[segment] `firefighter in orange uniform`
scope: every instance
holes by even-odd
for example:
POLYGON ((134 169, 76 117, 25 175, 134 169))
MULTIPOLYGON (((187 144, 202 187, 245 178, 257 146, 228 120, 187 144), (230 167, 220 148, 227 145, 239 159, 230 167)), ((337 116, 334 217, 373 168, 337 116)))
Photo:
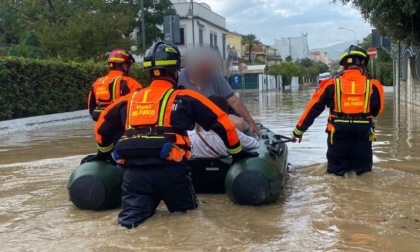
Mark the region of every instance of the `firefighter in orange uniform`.
POLYGON ((120 97, 133 92, 138 89, 142 88, 141 84, 129 77, 130 69, 131 66, 135 61, 131 54, 123 49, 114 49, 110 54, 108 60, 108 64, 111 70, 107 75, 97 79, 93 85, 88 97, 88 109, 91 116, 94 121, 97 121, 101 112, 110 104, 120 97))
POLYGON ((292 140, 301 142, 303 133, 313 124, 315 119, 324 111, 325 107, 329 107, 330 111, 326 132, 328 133, 328 149, 327 153, 328 165, 327 172, 342 176, 349 171, 355 171, 358 175, 372 170, 372 143, 375 139, 375 130, 373 118, 381 114, 384 108, 384 92, 383 87, 378 80, 370 78, 366 72, 366 68, 369 58, 365 50, 359 47, 353 45, 341 55, 340 64, 344 69, 343 75, 322 82, 319 88, 314 94, 305 111, 299 120, 293 132, 292 140))
POLYGON ((146 52, 144 60, 144 68, 149 71, 152 81, 151 86, 121 98, 106 108, 100 117, 95 127, 96 136, 98 147, 98 154, 89 160, 110 160, 114 145, 114 135, 121 130, 125 130, 123 137, 116 143, 114 153, 126 167, 123 180, 122 210, 119 214, 118 220, 121 225, 127 228, 134 228, 153 215, 160 201, 163 200, 170 212, 182 212, 195 209, 197 205, 196 197, 191 180, 190 169, 186 163, 191 151, 187 130, 193 130, 196 122, 200 124, 205 130, 213 130, 221 137, 234 161, 259 154, 242 150, 235 128, 226 114, 205 97, 194 91, 176 89, 181 58, 178 48, 173 45, 162 42, 157 42, 146 52))

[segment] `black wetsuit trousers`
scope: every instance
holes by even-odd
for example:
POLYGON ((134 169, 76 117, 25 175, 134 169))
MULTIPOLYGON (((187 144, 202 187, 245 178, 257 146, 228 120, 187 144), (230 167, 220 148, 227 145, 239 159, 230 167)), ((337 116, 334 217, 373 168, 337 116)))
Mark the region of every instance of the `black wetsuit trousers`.
POLYGON ((368 172, 372 170, 373 157, 372 150, 372 142, 370 141, 368 136, 354 135, 335 135, 333 138, 333 143, 331 143, 331 135, 329 132, 328 137, 328 152, 327 150, 328 167, 327 172, 332 173, 339 176, 343 176, 347 172, 351 171, 355 171, 359 175, 365 172, 368 172))
POLYGON ((197 205, 196 195, 194 191, 191 179, 191 170, 186 164, 169 164, 167 165, 159 165, 136 167, 127 167, 124 173, 122 189, 122 209, 118 216, 118 220, 121 225, 127 228, 133 228, 139 225, 154 214, 157 207, 162 200, 170 212, 182 212, 195 209, 197 205))

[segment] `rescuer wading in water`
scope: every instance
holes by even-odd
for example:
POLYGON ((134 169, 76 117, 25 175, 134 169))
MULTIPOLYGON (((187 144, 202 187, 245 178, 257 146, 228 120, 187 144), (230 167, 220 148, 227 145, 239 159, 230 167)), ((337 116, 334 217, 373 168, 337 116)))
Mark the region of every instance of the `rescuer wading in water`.
POLYGON ((136 91, 138 89, 142 88, 141 84, 129 77, 130 70, 131 66, 135 61, 131 54, 123 49, 114 49, 110 54, 108 58, 108 63, 110 70, 108 74, 96 80, 92 86, 92 88, 88 96, 88 109, 91 116, 94 121, 97 121, 101 112, 109 105, 120 97, 136 91))
POLYGON ((112 160, 111 153, 114 148, 114 135, 121 130, 125 130, 124 134, 115 147, 115 152, 126 168, 124 173, 122 189, 122 210, 119 214, 118 220, 121 225, 127 228, 134 228, 153 215, 160 201, 164 201, 170 212, 182 212, 195 209, 198 205, 191 180, 191 171, 186 162, 190 155, 190 141, 186 130, 193 130, 196 122, 206 130, 212 130, 220 136, 233 158, 234 162, 247 157, 259 155, 242 150, 235 128, 227 115, 208 99, 195 91, 176 89, 181 58, 180 52, 176 46, 163 42, 157 42, 145 52, 144 68, 149 71, 152 81, 150 86, 121 98, 106 108, 101 115, 95 127, 96 136, 98 147, 98 154, 86 161, 101 160, 112 160))
POLYGON ((328 165, 327 172, 342 176, 349 171, 355 171, 358 175, 372 170, 372 143, 375 139, 375 131, 373 122, 373 118, 381 114, 384 108, 384 91, 382 86, 378 80, 370 78, 366 72, 366 68, 369 58, 365 50, 359 47, 351 45, 342 55, 340 59, 340 64, 344 69, 342 75, 323 81, 320 85, 318 90, 314 94, 305 111, 300 118, 293 132, 292 140, 301 142, 303 134, 313 123, 315 119, 324 111, 325 107, 329 107, 330 113, 326 131, 328 134, 328 149, 327 153, 328 165))

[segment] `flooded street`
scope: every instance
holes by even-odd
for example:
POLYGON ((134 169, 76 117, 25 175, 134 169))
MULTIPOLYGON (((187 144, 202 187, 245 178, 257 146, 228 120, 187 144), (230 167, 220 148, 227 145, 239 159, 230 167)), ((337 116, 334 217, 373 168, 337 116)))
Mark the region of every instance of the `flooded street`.
MULTIPOLYGON (((164 206, 160 206, 155 216, 133 230, 127 230, 117 224, 117 210, 98 212, 77 210, 69 201, 66 187, 69 176, 85 154, 96 152, 92 130, 93 124, 85 115, 86 111, 70 113, 75 119, 68 122, 53 118, 35 128, 30 119, 18 120, 6 127, 6 122, 0 122, 0 221, 0 251, 212 251, 420 251, 420 114, 419 109, 401 104, 393 104, 392 93, 387 91, 385 113, 376 121, 378 142, 374 142, 374 172, 358 177, 351 175, 344 178, 326 174, 326 138, 325 129, 327 114, 326 110, 305 135, 301 144, 289 144, 289 162, 294 166, 294 172, 290 174, 286 188, 277 204, 259 207, 245 207, 232 204, 225 195, 199 195, 200 207, 186 214, 169 214, 164 206)), ((290 135, 295 124, 314 90, 309 88, 302 91, 252 94, 247 93, 243 97, 247 106, 256 120, 279 134, 290 135)))

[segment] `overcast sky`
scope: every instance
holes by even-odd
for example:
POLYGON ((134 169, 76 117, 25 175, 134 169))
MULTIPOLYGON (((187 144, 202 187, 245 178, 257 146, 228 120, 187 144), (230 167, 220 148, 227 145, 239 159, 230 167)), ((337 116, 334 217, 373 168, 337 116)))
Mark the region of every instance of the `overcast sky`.
POLYGON ((350 5, 346 6, 339 4, 330 4, 330 0, 197 0, 197 2, 204 2, 210 5, 212 10, 226 18, 227 28, 232 31, 236 31, 242 34, 254 33, 265 44, 272 45, 275 39, 292 36, 299 36, 303 33, 308 33, 309 39, 309 48, 315 48, 324 47, 339 43, 345 40, 353 43, 355 34, 350 31, 336 29, 340 27, 348 28, 356 31, 357 39, 361 40, 371 33, 371 26, 365 22, 359 12, 350 5))

